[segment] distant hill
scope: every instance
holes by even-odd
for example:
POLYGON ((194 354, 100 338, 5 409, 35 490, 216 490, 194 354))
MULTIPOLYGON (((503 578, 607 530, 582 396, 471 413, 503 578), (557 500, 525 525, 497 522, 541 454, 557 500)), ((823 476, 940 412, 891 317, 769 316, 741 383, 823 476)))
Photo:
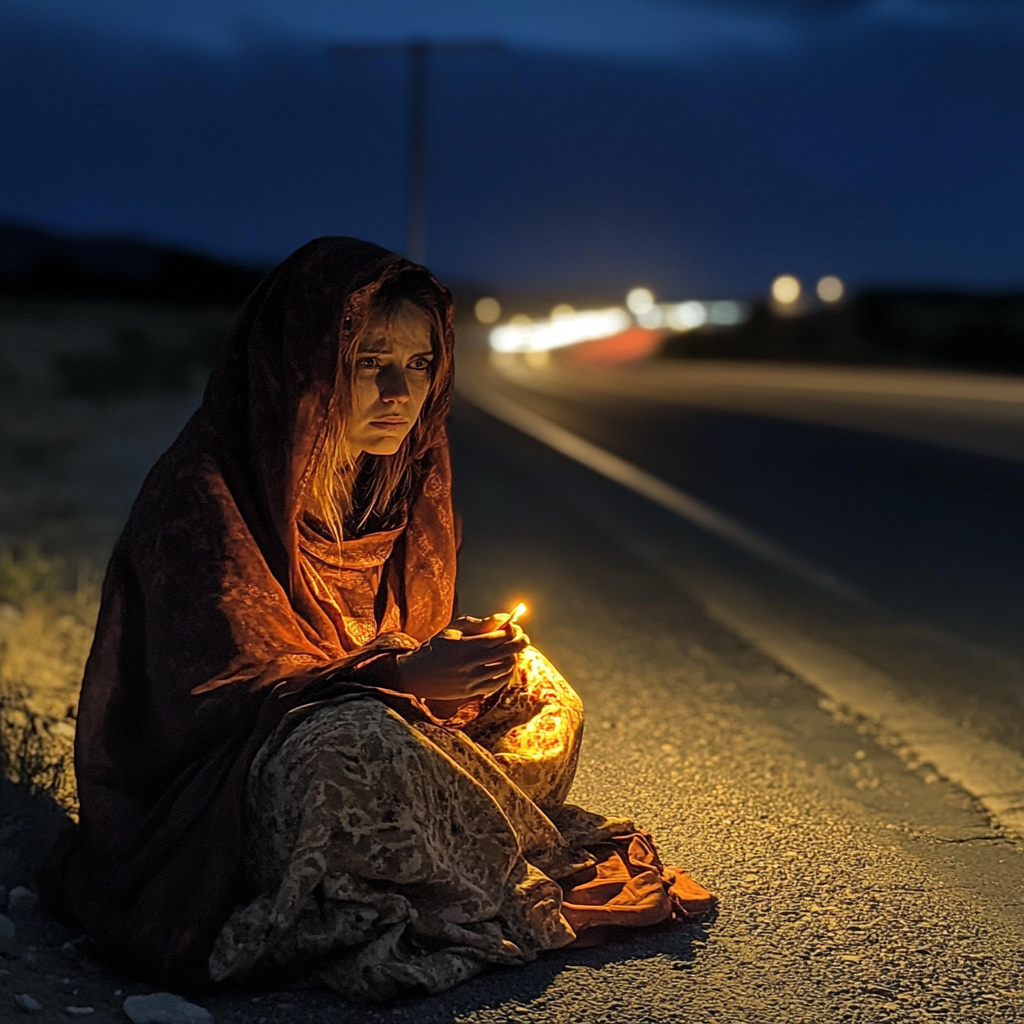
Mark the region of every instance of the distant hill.
POLYGON ((18 224, 0 223, 0 297, 97 298, 174 303, 213 304, 238 304, 249 294, 265 273, 265 269, 238 265, 207 256, 135 240, 110 237, 84 238, 64 236, 18 224))

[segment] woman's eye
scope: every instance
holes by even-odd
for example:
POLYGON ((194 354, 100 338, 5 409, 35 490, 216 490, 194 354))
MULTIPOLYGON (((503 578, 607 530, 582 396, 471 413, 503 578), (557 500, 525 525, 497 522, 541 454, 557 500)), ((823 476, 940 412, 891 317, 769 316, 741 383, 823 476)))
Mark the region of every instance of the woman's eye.
POLYGON ((420 371, 428 370, 431 364, 431 360, 428 357, 421 356, 413 358, 408 365, 409 369, 420 371))
POLYGON ((377 368, 378 361, 376 357, 372 356, 363 356, 356 359, 356 368, 359 370, 371 370, 377 368))

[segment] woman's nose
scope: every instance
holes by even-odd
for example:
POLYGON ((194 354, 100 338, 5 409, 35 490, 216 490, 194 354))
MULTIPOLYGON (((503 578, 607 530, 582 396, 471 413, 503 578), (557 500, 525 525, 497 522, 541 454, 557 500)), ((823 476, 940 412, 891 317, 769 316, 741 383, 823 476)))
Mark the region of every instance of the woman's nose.
POLYGON ((403 401, 411 396, 405 376, 400 367, 391 364, 382 367, 377 376, 377 382, 378 390, 382 400, 395 401, 403 401))

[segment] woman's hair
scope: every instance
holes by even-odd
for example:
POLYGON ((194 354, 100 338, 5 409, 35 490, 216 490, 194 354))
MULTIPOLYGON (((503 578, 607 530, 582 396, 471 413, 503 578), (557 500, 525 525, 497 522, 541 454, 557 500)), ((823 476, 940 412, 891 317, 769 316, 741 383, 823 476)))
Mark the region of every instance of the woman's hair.
POLYGON ((404 508, 416 470, 415 462, 424 439, 437 428, 438 394, 448 380, 450 355, 442 341, 445 325, 446 300, 428 273, 410 268, 386 280, 374 294, 361 329, 354 334, 342 356, 342 372, 339 376, 342 388, 352 389, 358 346, 372 328, 389 327, 400 317, 411 315, 422 318, 429 327, 433 354, 430 389, 417 418, 398 450, 388 457, 364 453, 352 454, 346 438, 350 391, 338 396, 337 411, 327 422, 324 441, 304 487, 303 509, 321 522, 339 544, 346 533, 358 533, 372 521, 386 529, 404 508))

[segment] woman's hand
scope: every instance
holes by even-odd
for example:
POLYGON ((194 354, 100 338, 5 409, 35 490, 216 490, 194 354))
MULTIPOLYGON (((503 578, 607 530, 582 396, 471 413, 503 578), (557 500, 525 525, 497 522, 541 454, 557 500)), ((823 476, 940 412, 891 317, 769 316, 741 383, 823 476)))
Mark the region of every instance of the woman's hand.
POLYGON ((482 620, 455 620, 451 627, 434 636, 417 650, 398 655, 397 662, 403 690, 427 701, 465 701, 492 693, 510 681, 515 667, 515 657, 530 641, 518 626, 505 624, 506 614, 482 620), (492 625, 491 629, 481 632, 470 632, 464 625, 479 627, 485 623, 492 625))
MULTIPOLYGON (((449 625, 449 629, 455 629, 465 635, 478 635, 497 631, 503 629, 508 630, 508 620, 511 614, 507 612, 499 612, 481 619, 471 616, 462 616, 453 620, 449 625)), ((523 632, 516 623, 510 628, 523 632)))

